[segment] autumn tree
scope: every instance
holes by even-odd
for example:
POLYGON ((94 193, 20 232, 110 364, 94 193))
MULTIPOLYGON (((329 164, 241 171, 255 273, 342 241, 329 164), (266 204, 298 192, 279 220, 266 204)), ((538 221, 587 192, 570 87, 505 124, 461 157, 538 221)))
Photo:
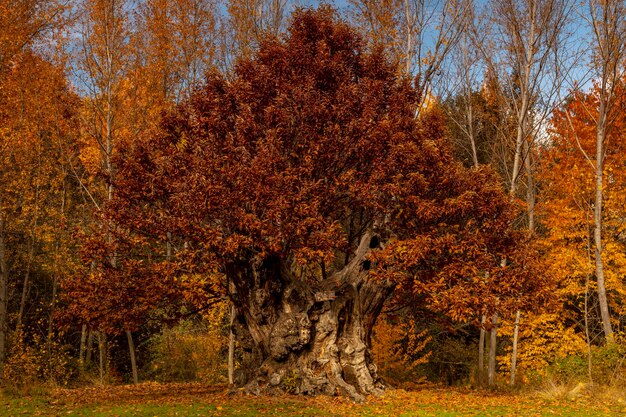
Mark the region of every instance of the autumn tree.
MULTIPOLYGON (((83 101, 82 118, 83 163, 91 172, 91 181, 82 183, 84 190, 93 204, 94 220, 102 219, 100 212, 105 204, 113 198, 114 194, 113 182, 116 171, 113 160, 119 147, 132 136, 132 129, 123 123, 122 106, 127 103, 128 75, 131 55, 130 40, 129 4, 124 0, 99 0, 80 2, 81 17, 79 46, 77 60, 80 79, 85 97, 83 101)), ((106 340, 104 333, 99 332, 100 362, 100 378, 103 382, 106 340)), ((133 342, 130 329, 126 329, 132 361, 135 365, 133 342)), ((108 255, 108 260, 114 267, 118 261, 114 248, 108 255)), ((99 226, 101 230, 112 230, 113 226, 102 222, 99 226)), ((112 243, 112 233, 105 236, 108 241, 112 243)), ((133 375, 137 381, 137 371, 133 365, 133 375)), ((83 334, 87 329, 83 325, 83 334)))
MULTIPOLYGON (((450 138, 455 150, 456 158, 463 162, 465 166, 479 168, 481 164, 487 164, 498 172, 502 171, 501 157, 502 148, 499 141, 500 131, 507 125, 505 121, 506 117, 500 112, 499 100, 494 100, 489 94, 489 77, 483 84, 482 88, 477 84, 480 79, 479 71, 479 58, 471 47, 468 37, 464 37, 455 50, 456 64, 455 78, 459 81, 452 87, 451 96, 443 102, 450 138)), ((484 367, 486 330, 485 329, 487 317, 482 316, 479 332, 478 353, 478 379, 481 384, 484 378, 484 367)))
POLYGON ((453 48, 467 28, 468 20, 471 16, 473 4, 468 0, 437 0, 431 1, 397 0, 374 1, 370 0, 349 0, 350 14, 357 27, 362 30, 371 47, 384 47, 392 59, 405 74, 415 76, 418 88, 422 93, 416 107, 416 116, 420 112, 429 96, 434 94, 436 83, 444 78, 446 62, 453 48))
MULTIPOLYGON (((601 305, 596 284, 595 223, 596 179, 593 173, 595 168, 593 155, 596 148, 597 133, 596 116, 590 109, 598 109, 602 86, 597 82, 589 93, 576 92, 568 102, 554 114, 552 126, 551 143, 544 152, 545 167, 541 171, 540 179, 546 194, 546 200, 541 211, 542 222, 546 225, 546 232, 540 241, 549 256, 556 260, 550 266, 549 272, 557 278, 558 286, 556 295, 562 305, 558 325, 577 323, 571 329, 586 343, 590 361, 592 345, 600 343, 605 332, 601 305)), ((624 214, 624 172, 621 166, 624 149, 623 132, 626 125, 622 111, 611 116, 611 129, 607 130, 606 139, 611 145, 603 156, 604 174, 611 179, 603 185, 602 236, 604 273, 608 304, 616 317, 623 316, 625 289, 620 274, 625 266, 622 218, 624 214)), ((624 91, 621 82, 614 91, 612 107, 623 109, 624 91)), ((592 374, 592 363, 588 362, 590 378, 592 374)))
POLYGON ((7 353, 7 334, 11 326, 14 330, 21 327, 28 312, 30 287, 37 277, 48 278, 52 242, 59 243, 56 239, 62 232, 55 236, 50 232, 62 222, 63 215, 56 210, 61 204, 65 172, 56 162, 60 156, 58 143, 63 143, 73 128, 72 116, 75 103, 68 90, 60 66, 45 57, 46 44, 50 43, 53 31, 60 28, 65 7, 61 2, 41 0, 0 1, 0 367, 4 364, 7 353), (10 322, 8 313, 15 313, 15 323, 10 322))
POLYGON ((144 130, 157 120, 161 111, 188 96, 189 92, 202 80, 205 71, 215 65, 218 33, 217 26, 217 2, 200 0, 148 0, 136 8, 137 27, 132 36, 131 48, 133 56, 129 58, 134 68, 129 76, 132 88, 136 90, 140 114, 145 119, 138 131, 144 130))
POLYGON ((298 368, 296 392, 312 394, 341 392, 356 399, 382 389, 370 351, 372 329, 380 310, 395 288, 423 296, 433 308, 445 310, 455 318, 469 317, 477 304, 505 303, 511 291, 526 292, 540 282, 525 280, 521 269, 501 269, 495 259, 504 255, 514 236, 508 233, 513 210, 492 173, 486 169, 466 170, 453 161, 442 128, 442 118, 437 112, 417 123, 413 107, 420 96, 379 51, 364 52, 362 39, 326 6, 317 11, 297 11, 286 39, 268 38, 254 57, 240 62, 231 82, 216 73, 208 76, 205 86, 163 120, 161 132, 145 143, 134 146, 122 156, 110 218, 142 235, 163 238, 169 227, 177 243, 176 261, 216 267, 235 288, 231 294, 238 311, 236 329, 246 355, 237 382, 255 393, 265 388, 279 390, 285 378, 298 368))
POLYGON ((82 239, 84 268, 76 268, 72 279, 65 280, 66 313, 82 323, 81 346, 79 350, 80 363, 85 363, 88 341, 97 333, 103 346, 107 345, 101 331, 115 334, 123 330, 127 337, 134 381, 138 380, 133 334, 164 299, 172 300, 167 288, 155 288, 145 271, 159 270, 158 262, 153 264, 154 257, 171 253, 172 245, 168 236, 153 246, 129 253, 125 250, 134 238, 101 214, 103 209, 115 195, 116 156, 120 151, 154 128, 161 114, 188 96, 202 78, 206 70, 216 65, 217 2, 198 0, 148 0, 140 3, 115 0, 79 3, 81 20, 78 29, 80 34, 74 47, 75 76, 84 99, 82 113, 81 161, 85 172, 74 171, 88 200, 92 205, 92 223, 82 226, 82 239), (136 262, 146 263, 142 273, 137 272, 136 262), (129 295, 135 296, 136 302, 130 302, 129 295))
POLYGON ((222 62, 221 67, 225 73, 229 72, 236 61, 240 57, 250 58, 266 36, 277 36, 284 32, 288 14, 293 10, 293 2, 289 0, 225 0, 226 14, 222 16, 220 27, 221 37, 220 58, 222 62))
POLYGON ((566 13, 571 9, 571 4, 564 0, 524 0, 520 1, 506 0, 494 0, 489 4, 494 23, 493 43, 500 49, 493 51, 487 48, 484 52, 490 66, 496 74, 499 66, 509 72, 500 77, 511 113, 515 118, 514 152, 509 173, 507 177, 507 186, 512 196, 516 195, 518 184, 527 152, 524 152, 524 142, 532 143, 538 135, 538 129, 545 120, 553 107, 560 87, 559 72, 556 66, 560 62, 559 49, 566 34, 564 30, 568 21, 566 13))
POLYGON ((594 214, 594 253, 596 282, 604 332, 607 341, 613 341, 613 333, 607 296, 606 291, 603 255, 603 224, 604 176, 605 178, 604 163, 607 152, 607 136, 612 126, 613 120, 618 110, 614 105, 616 88, 623 82, 624 72, 623 68, 626 51, 626 9, 623 1, 601 1, 589 0, 589 21, 591 25, 593 36, 593 66, 598 83, 597 93, 598 97, 597 106, 592 110, 596 124, 596 149, 589 160, 594 167, 595 189, 594 214))
MULTIPOLYGON (((572 4, 566 0, 493 0, 486 5, 484 19, 490 23, 484 27, 490 32, 481 43, 477 43, 487 64, 488 70, 498 80, 501 114, 509 116, 500 120, 506 122, 499 129, 499 135, 503 143, 503 170, 506 186, 512 199, 520 198, 520 191, 525 191, 526 208, 525 227, 530 236, 534 235, 536 195, 535 191, 533 165, 534 146, 544 127, 551 111, 557 102, 562 81, 562 63, 564 59, 564 42, 572 4), (526 188, 521 187, 525 173, 526 188)), ((489 383, 493 383, 495 375, 495 353, 496 343, 495 334, 492 334, 489 363, 489 383)), ((511 385, 515 379, 515 357, 511 369, 511 385)), ((516 324, 513 336, 513 345, 517 344, 516 336, 518 329, 516 324)), ((519 323, 521 311, 515 312, 515 322, 519 323)), ((514 346, 514 357, 517 350, 514 346)))

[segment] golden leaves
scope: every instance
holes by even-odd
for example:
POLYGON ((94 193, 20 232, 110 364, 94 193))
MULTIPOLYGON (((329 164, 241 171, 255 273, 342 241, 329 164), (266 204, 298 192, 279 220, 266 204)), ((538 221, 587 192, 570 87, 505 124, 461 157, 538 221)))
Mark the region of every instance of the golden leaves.
POLYGON ((426 349, 432 337, 428 335, 428 329, 419 331, 415 319, 408 317, 391 317, 383 314, 377 321, 372 338, 372 347, 374 358, 381 374, 396 381, 418 378, 416 371, 417 366, 428 362, 432 352, 426 349))

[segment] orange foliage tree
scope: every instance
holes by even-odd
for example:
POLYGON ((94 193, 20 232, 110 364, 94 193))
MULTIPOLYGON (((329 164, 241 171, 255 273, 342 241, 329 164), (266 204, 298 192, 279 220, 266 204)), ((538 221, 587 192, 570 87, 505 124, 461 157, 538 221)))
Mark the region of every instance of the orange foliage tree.
POLYGON ((62 2, 51 0, 19 0, 15 1, 0 1, 0 367, 4 364, 8 348, 6 340, 9 329, 16 329, 12 350, 23 338, 18 335, 25 326, 37 321, 38 329, 49 329, 35 336, 47 341, 49 355, 52 335, 52 314, 56 300, 57 282, 72 263, 68 226, 70 213, 76 216, 73 184, 65 166, 59 163, 73 148, 73 132, 77 130, 76 120, 77 98, 70 92, 60 64, 49 58, 51 34, 62 26, 61 18, 67 6, 62 2), (31 291, 32 287, 46 291, 31 291))
MULTIPOLYGON (((562 108, 555 112, 552 125, 551 142, 543 152, 544 163, 540 179, 545 202, 540 213, 547 232, 541 241, 544 250, 551 261, 548 273, 554 276, 558 284, 557 295, 566 313, 555 317, 557 323, 577 323, 572 328, 583 342, 591 343, 602 333, 599 306, 596 294, 594 231, 595 182, 593 161, 596 147, 596 126, 590 110, 598 107, 597 85, 588 93, 576 93, 562 108)), ((623 116, 624 92, 621 82, 615 93, 614 110, 610 114, 611 125, 607 135, 607 147, 604 157, 604 174, 605 178, 602 220, 602 253, 609 306, 615 318, 623 317, 626 291, 621 274, 626 265, 623 219, 624 215, 626 179, 622 158, 626 145, 623 132, 626 127, 626 120, 623 116)))

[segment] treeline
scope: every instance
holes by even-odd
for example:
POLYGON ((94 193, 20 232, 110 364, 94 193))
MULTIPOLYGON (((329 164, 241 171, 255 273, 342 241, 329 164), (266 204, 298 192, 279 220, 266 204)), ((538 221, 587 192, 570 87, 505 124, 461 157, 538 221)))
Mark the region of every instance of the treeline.
MULTIPOLYGON (((0 0, 0 363, 5 384, 25 384, 33 380, 80 381, 93 374, 98 381, 151 378, 224 380, 230 321, 227 287, 218 270, 205 267, 206 253, 188 247, 164 230, 160 246, 117 227, 108 210, 118 192, 118 161, 132 154, 136 142, 154 136, 162 122, 212 74, 220 73, 228 80, 240 59, 253 57, 260 44, 285 34, 297 2, 286 0, 0 0), (166 261, 184 252, 189 261, 173 274, 166 261)), ((374 354, 389 379, 414 380, 424 375, 451 383, 496 383, 498 373, 513 385, 520 369, 526 382, 547 372, 605 382, 621 377, 626 258, 623 145, 625 92, 623 87, 626 46, 626 9, 623 1, 511 0, 366 1, 352 0, 334 5, 341 16, 360 31, 367 50, 382 48, 400 73, 412 80, 420 94, 415 106, 415 120, 434 115, 443 123, 457 159, 468 167, 490 166, 500 175, 502 186, 519 208, 517 225, 536 257, 527 266, 553 295, 550 304, 511 312, 495 298, 483 310, 445 315, 423 306, 394 304, 381 317, 374 338, 374 354)))

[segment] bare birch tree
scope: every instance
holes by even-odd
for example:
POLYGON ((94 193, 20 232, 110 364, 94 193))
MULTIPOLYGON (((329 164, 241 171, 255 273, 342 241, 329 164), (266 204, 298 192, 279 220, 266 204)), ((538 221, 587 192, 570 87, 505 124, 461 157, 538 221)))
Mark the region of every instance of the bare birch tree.
POLYGON ((351 0, 352 16, 373 44, 383 44, 392 51, 401 70, 407 74, 416 76, 416 82, 422 97, 416 108, 416 117, 430 96, 438 95, 436 83, 445 72, 446 62, 454 46, 465 32, 473 3, 469 0, 389 0, 380 2, 368 0, 351 0))
MULTIPOLYGON (((506 180, 511 198, 517 198, 522 167, 526 166, 527 182, 527 225, 531 234, 534 227, 534 204, 533 175, 530 158, 533 147, 539 137, 552 110, 557 103, 562 83, 561 72, 556 66, 561 62, 560 55, 565 51, 562 47, 572 6, 571 0, 491 0, 487 5, 492 24, 493 33, 490 42, 482 45, 482 51, 491 71, 503 73, 498 79, 505 81, 502 94, 508 107, 502 110, 513 118, 514 124, 514 140, 512 144, 512 157, 506 162, 506 180)), ((511 375, 511 384, 514 384, 517 346, 517 338, 520 312, 516 312, 511 375)), ((496 351, 491 348, 490 355, 496 351)))
POLYGON ((615 90, 619 83, 623 82, 626 47, 626 10, 624 2, 620 0, 588 0, 588 13, 584 14, 591 28, 592 34, 591 60, 594 77, 598 83, 597 102, 597 108, 591 113, 596 125, 596 141, 595 158, 590 158, 593 167, 595 180, 595 195, 593 215, 593 230, 595 269, 597 284, 597 290, 603 329, 607 342, 613 341, 613 332, 606 290, 602 235, 603 231, 603 203, 604 163, 608 142, 608 136, 616 109, 614 108, 615 90))
POLYGON ((249 57, 267 35, 276 36, 284 31, 289 13, 293 10, 294 3, 289 0, 226 0, 227 13, 220 24, 222 33, 221 51, 222 71, 229 72, 236 59, 240 57, 249 57))

